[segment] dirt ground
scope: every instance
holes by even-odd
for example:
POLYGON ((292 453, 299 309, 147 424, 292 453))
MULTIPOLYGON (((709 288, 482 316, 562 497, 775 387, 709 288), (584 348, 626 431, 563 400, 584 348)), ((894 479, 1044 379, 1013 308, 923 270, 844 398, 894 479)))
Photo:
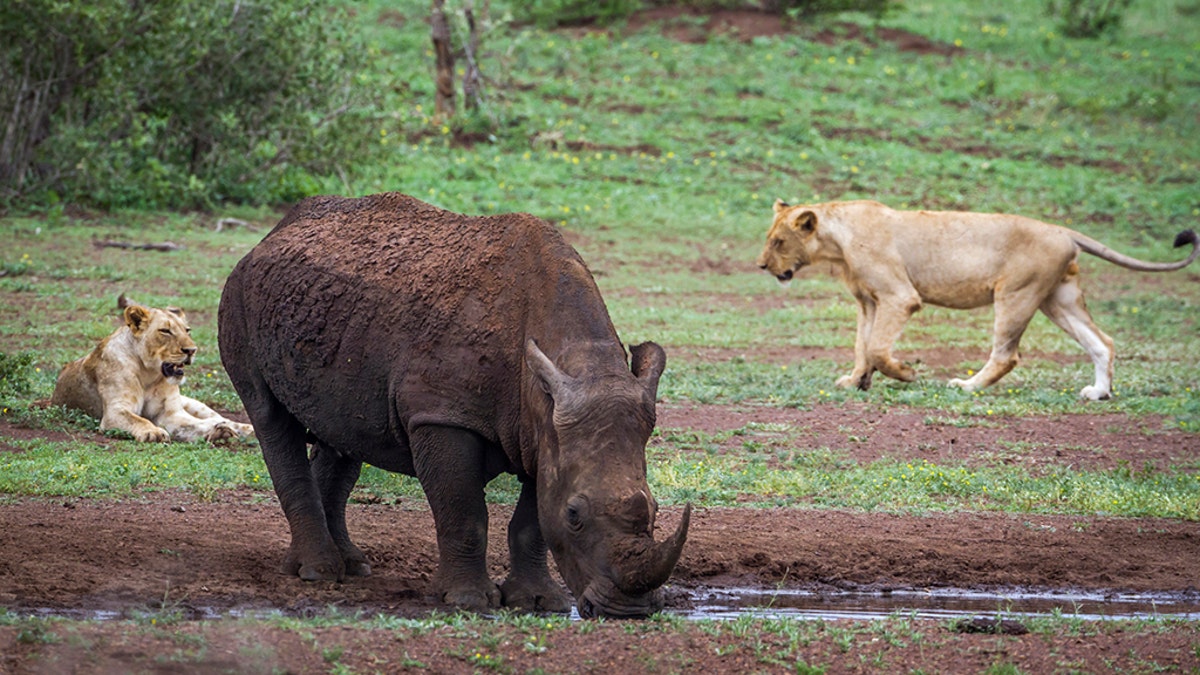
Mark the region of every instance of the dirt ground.
MULTIPOLYGON (((319 614, 331 608, 401 617, 423 617, 438 608, 426 589, 437 559, 431 514, 420 499, 391 504, 351 504, 348 516, 351 532, 372 562, 373 576, 340 583, 305 583, 276 569, 289 540, 286 520, 271 494, 230 491, 207 503, 184 493, 152 493, 135 500, 25 500, 0 503, 0 608, 73 617, 136 617, 140 613, 177 612, 187 619, 170 627, 130 630, 113 621, 73 623, 71 637, 44 644, 0 625, 0 672, 129 672, 140 668, 161 672, 156 664, 178 652, 188 636, 209 646, 202 655, 191 655, 177 671, 328 671, 328 645, 337 645, 340 664, 358 672, 405 670, 403 662, 441 672, 478 670, 478 638, 447 630, 401 636, 329 627, 307 642, 291 631, 247 622, 198 620, 266 609, 300 617, 319 614)), ((974 513, 915 516, 792 508, 761 509, 711 508, 697 503, 688 543, 668 588, 667 609, 685 609, 705 590, 738 587, 807 589, 820 592, 946 588, 1168 593, 1200 603, 1200 522, 974 513)), ((1179 466, 1193 464, 1200 445, 1195 436, 1165 429, 1160 420, 1093 413, 1044 418, 1003 419, 990 426, 960 427, 925 423, 927 411, 873 410, 864 406, 818 406, 811 410, 662 404, 659 427, 717 432, 758 424, 788 424, 806 429, 815 448, 855 435, 856 461, 911 457, 939 461, 990 457, 1039 467, 1179 466), (1021 452, 1005 450, 1024 440, 1021 452)), ((846 654, 836 640, 815 639, 804 662, 835 672, 872 672, 862 660, 924 670, 972 672, 1006 660, 1029 672, 1047 672, 1063 662, 1094 672, 1131 658, 1190 671, 1200 667, 1200 639, 1195 626, 1165 631, 1138 631, 1100 627, 1097 634, 1058 642, 1039 635, 1007 636, 960 634, 930 621, 920 651, 863 641, 846 654)), ((492 647, 494 657, 513 673, 541 667, 545 672, 786 671, 792 666, 772 663, 731 635, 714 636, 696 628, 649 632, 632 641, 620 622, 606 622, 596 629, 553 632, 553 649, 533 652, 520 632, 492 647)), ((511 507, 493 505, 489 556, 493 578, 503 578, 507 567, 504 529, 511 507)), ((43 432, 0 425, 0 452, 14 451, 3 440, 43 432)), ((679 508, 664 508, 657 527, 669 533, 679 518, 679 508)))

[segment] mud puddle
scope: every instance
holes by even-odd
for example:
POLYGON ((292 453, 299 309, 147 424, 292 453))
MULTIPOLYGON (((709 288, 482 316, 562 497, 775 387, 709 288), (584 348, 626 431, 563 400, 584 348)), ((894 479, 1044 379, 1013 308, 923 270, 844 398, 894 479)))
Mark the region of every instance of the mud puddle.
MULTIPOLYGON (((857 591, 742 588, 699 588, 686 592, 686 608, 667 608, 665 613, 689 620, 733 620, 745 616, 807 620, 872 620, 901 615, 920 619, 949 620, 983 616, 1012 618, 1043 617, 1073 618, 1088 621, 1150 619, 1200 620, 1200 592, 1162 593, 1131 593, 1088 591, 1035 592, 1026 590, 984 591, 948 588, 921 590, 857 591)), ((265 619, 293 616, 312 618, 333 610, 328 607, 310 607, 300 610, 293 609, 208 607, 183 604, 169 607, 133 607, 116 609, 36 608, 14 611, 16 615, 91 621, 135 620, 171 614, 182 620, 265 619)), ((390 612, 361 608, 362 616, 367 617, 390 612)), ((570 619, 581 620, 574 607, 570 619)))
POLYGON ((953 619, 979 616, 1044 617, 1057 616, 1091 621, 1126 619, 1169 619, 1200 620, 1200 592, 1139 594, 1134 593, 1073 591, 1063 592, 1036 592, 1024 590, 982 592, 977 590, 945 588, 922 590, 860 591, 817 591, 782 589, 705 588, 692 592, 693 607, 687 609, 667 611, 691 620, 731 620, 746 615, 771 618, 818 619, 828 620, 845 619, 870 620, 898 614, 925 619, 953 619))

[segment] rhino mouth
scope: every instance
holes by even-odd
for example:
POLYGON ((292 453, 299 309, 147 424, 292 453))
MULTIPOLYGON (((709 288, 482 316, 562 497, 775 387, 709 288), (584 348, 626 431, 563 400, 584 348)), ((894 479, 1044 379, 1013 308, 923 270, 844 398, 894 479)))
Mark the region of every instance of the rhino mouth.
POLYGON ((578 612, 582 618, 609 618, 624 619, 645 618, 661 610, 664 604, 661 591, 657 589, 649 593, 636 596, 628 596, 613 587, 609 593, 603 593, 593 584, 583 592, 577 604, 578 612))
POLYGON ((167 378, 182 378, 184 375, 184 363, 177 363, 163 362, 161 369, 162 374, 167 378))

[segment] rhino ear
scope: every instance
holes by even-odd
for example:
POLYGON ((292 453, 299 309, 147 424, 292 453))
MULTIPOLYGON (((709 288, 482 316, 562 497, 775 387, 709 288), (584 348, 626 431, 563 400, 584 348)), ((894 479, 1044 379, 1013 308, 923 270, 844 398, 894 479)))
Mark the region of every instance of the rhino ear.
POLYGON ((659 379, 665 367, 666 356, 664 350, 654 342, 648 342, 630 347, 631 361, 631 369, 634 375, 642 381, 652 394, 656 395, 659 379))
POLYGON ((533 339, 528 339, 526 343, 526 364, 532 370, 544 391, 553 398, 557 398, 557 394, 563 391, 569 377, 564 373, 542 352, 533 339))

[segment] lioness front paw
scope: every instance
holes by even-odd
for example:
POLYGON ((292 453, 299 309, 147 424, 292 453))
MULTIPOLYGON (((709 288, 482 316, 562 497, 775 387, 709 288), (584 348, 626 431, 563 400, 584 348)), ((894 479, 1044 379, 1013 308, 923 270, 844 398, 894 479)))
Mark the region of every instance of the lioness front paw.
POLYGON ((858 386, 858 383, 861 378, 852 374, 840 377, 836 381, 836 386, 842 388, 853 388, 858 386))
POLYGON ((1111 392, 1107 389, 1095 386, 1096 385, 1090 385, 1085 387, 1080 391, 1080 395, 1082 398, 1094 401, 1102 400, 1106 400, 1110 398, 1111 392))
POLYGON ((205 439, 209 442, 214 442, 235 437, 238 433, 228 424, 222 423, 215 426, 205 435, 205 439))
POLYGON ((146 426, 138 429, 132 432, 133 437, 138 441, 143 442, 168 442, 170 439, 170 435, 165 429, 155 426, 146 426))

